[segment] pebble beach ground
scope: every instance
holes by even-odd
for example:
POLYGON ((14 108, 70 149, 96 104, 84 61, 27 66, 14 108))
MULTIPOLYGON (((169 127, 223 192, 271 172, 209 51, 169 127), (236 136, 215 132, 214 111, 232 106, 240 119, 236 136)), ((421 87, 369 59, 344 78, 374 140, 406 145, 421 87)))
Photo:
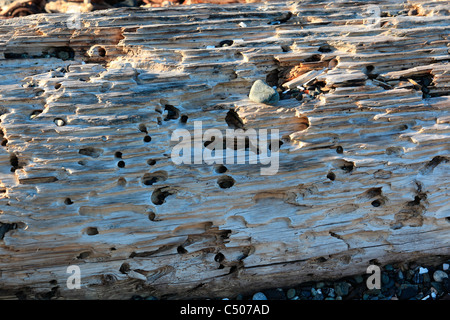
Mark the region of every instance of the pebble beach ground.
MULTIPOLYGON (((366 274, 343 278, 338 280, 301 283, 287 288, 272 288, 249 294, 237 294, 236 296, 222 297, 221 300, 450 300, 450 269, 449 271, 450 260, 436 266, 431 266, 421 265, 414 263, 394 265, 386 265, 381 268, 380 281, 381 289, 368 289, 367 285, 367 281, 371 274, 366 274)), ((164 300, 164 297, 157 297, 151 296, 145 297, 139 296, 135 296, 131 299, 140 300, 144 299, 151 300, 164 300)))

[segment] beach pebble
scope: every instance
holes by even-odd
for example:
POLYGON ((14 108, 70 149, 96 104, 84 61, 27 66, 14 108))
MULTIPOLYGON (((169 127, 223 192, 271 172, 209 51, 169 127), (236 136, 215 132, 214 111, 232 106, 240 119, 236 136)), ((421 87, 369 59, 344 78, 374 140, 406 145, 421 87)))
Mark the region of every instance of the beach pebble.
POLYGON ((252 300, 267 300, 267 298, 264 293, 260 292, 258 292, 254 294, 252 298, 252 300))
POLYGON ((426 268, 419 267, 419 274, 423 274, 428 273, 428 269, 426 268))
POLYGON ((346 282, 339 282, 335 284, 334 288, 336 295, 340 296, 344 296, 348 295, 350 286, 350 284, 346 282))
POLYGON ((436 270, 433 275, 433 279, 437 282, 441 282, 446 278, 448 278, 448 274, 445 272, 441 270, 436 270))
POLYGON ((249 97, 252 101, 260 103, 270 104, 274 104, 278 103, 280 96, 279 98, 279 93, 274 89, 261 80, 256 80, 253 85, 250 91, 249 97))
POLYGON ((288 299, 292 299, 294 298, 296 294, 296 290, 292 288, 288 290, 287 291, 286 295, 288 299))
POLYGON ((449 264, 448 263, 444 263, 443 266, 443 270, 445 271, 449 269, 449 264))

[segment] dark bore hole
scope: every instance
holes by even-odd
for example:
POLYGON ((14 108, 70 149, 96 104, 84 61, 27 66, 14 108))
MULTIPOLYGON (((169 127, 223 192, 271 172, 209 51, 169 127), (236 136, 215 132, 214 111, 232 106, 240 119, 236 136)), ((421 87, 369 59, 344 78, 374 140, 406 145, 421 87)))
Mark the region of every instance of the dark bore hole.
POLYGON ((445 218, 446 222, 450 223, 450 217, 447 217, 445 218))
POLYGON ((75 53, 73 49, 69 47, 60 47, 55 49, 54 53, 58 59, 66 60, 73 59, 75 55, 75 53))
POLYGON ((30 115, 30 119, 34 119, 35 118, 44 111, 42 110, 34 110, 30 115))
POLYGON ((64 201, 65 205, 69 205, 73 204, 73 202, 70 198, 66 198, 64 201))
POLYGON ((97 235, 99 233, 97 228, 95 227, 88 227, 86 230, 86 234, 91 236, 93 235, 97 235))
POLYGON ((225 120, 230 129, 242 129, 244 128, 244 124, 242 119, 239 116, 234 109, 230 109, 226 115, 225 120))
POLYGON ((88 251, 80 253, 77 257, 77 259, 85 259, 89 257, 91 253, 88 251))
POLYGON ((366 69, 366 73, 372 73, 374 69, 374 66, 372 65, 368 65, 364 68, 366 69))
POLYGON ((180 245, 180 246, 177 247, 177 252, 180 254, 184 254, 188 252, 184 247, 180 245))
POLYGON ((229 273, 231 274, 232 273, 236 272, 238 268, 236 267, 238 266, 232 266, 230 269, 229 273))
POLYGON ((154 221, 156 217, 156 214, 155 213, 151 211, 151 212, 148 213, 148 217, 150 221, 154 221))
POLYGON ((98 52, 99 56, 104 57, 106 56, 106 50, 104 48, 100 47, 99 49, 98 47, 98 52))
POLYGON ((188 119, 188 116, 186 115, 182 115, 180 119, 180 122, 184 124, 187 123, 188 119))
POLYGON ((126 186, 127 182, 125 178, 121 177, 120 177, 117 182, 118 185, 122 187, 126 186))
POLYGON ((148 161, 147 159, 147 164, 152 166, 156 164, 156 160, 150 159, 148 161))
POLYGON ((214 258, 215 261, 219 263, 223 261, 225 258, 225 256, 221 253, 217 253, 214 258))
POLYGON ((335 173, 331 172, 330 171, 327 175, 327 177, 329 180, 334 181, 336 177, 335 173))
POLYGON ((378 207, 382 204, 381 203, 379 200, 376 200, 372 201, 371 205, 374 207, 378 207))
POLYGON ((10 157, 10 163, 12 167, 14 170, 19 169, 19 161, 18 157, 14 154, 13 153, 10 157))
POLYGON ((219 47, 223 47, 232 46, 234 42, 233 40, 224 40, 219 43, 219 47))
POLYGON ((169 191, 171 190, 166 187, 162 187, 162 188, 157 189, 152 193, 151 200, 153 204, 157 205, 161 205, 166 202, 165 201, 166 198, 174 193, 175 192, 169 191))
POLYGON ((119 161, 117 164, 118 167, 120 168, 124 168, 125 166, 125 162, 123 161, 119 161))
POLYGON ((126 274, 127 273, 131 270, 129 263, 124 262, 119 269, 119 270, 122 274, 126 274))
POLYGON ((343 150, 342 146, 339 146, 336 148, 336 152, 340 154, 344 153, 343 152, 343 150))
POLYGON ((56 83, 54 87, 57 91, 61 86, 61 83, 57 83, 57 85, 56 83))
POLYGON ((122 158, 122 154, 123 156, 122 152, 116 151, 118 152, 115 152, 114 156, 117 158, 122 158))
POLYGON ((165 121, 178 119, 179 115, 179 109, 175 107, 172 105, 165 105, 165 110, 167 111, 167 115, 165 119, 163 120, 165 121))
POLYGON ((223 165, 219 165, 215 168, 215 172, 217 173, 221 173, 220 174, 224 173, 228 170, 227 167, 226 167, 223 165))
POLYGON ((9 141, 5 138, 3 138, 1 144, 2 146, 6 146, 8 142, 9 141))
POLYGON ((143 141, 147 143, 150 142, 152 140, 150 136, 146 135, 143 140, 145 140, 143 141))
POLYGON ((140 124, 139 127, 139 129, 141 132, 148 133, 146 126, 144 124, 140 124))
POLYGON ((228 176, 222 176, 224 177, 220 177, 217 182, 220 188, 227 189, 225 188, 230 188, 234 185, 235 181, 232 177, 228 176))

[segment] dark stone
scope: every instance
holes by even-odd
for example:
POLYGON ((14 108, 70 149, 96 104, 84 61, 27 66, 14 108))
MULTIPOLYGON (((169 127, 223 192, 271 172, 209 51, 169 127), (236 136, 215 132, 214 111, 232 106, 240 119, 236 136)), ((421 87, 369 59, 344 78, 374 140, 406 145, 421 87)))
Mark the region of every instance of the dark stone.
POLYGON ((282 289, 269 289, 262 292, 266 295, 266 296, 268 300, 286 300, 286 296, 282 289))
POLYGON ((418 293, 418 286, 416 285, 405 285, 407 286, 403 286, 399 299, 402 300, 408 300, 415 297, 418 293))

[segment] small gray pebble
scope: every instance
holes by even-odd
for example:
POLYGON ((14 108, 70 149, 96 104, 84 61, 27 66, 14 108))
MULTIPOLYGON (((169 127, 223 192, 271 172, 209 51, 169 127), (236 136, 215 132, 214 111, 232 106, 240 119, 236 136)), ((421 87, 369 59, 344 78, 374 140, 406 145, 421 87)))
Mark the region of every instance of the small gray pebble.
POLYGON ((288 299, 292 299, 294 298, 296 294, 296 290, 292 288, 288 290, 286 294, 286 295, 288 299))
POLYGON ((436 270, 433 275, 433 279, 437 282, 441 282, 446 278, 448 278, 448 274, 445 272, 441 270, 436 270))
POLYGON ((261 80, 256 80, 253 85, 250 91, 249 97, 252 101, 260 103, 270 104, 274 104, 278 103, 279 99, 279 93, 274 89, 261 80))

